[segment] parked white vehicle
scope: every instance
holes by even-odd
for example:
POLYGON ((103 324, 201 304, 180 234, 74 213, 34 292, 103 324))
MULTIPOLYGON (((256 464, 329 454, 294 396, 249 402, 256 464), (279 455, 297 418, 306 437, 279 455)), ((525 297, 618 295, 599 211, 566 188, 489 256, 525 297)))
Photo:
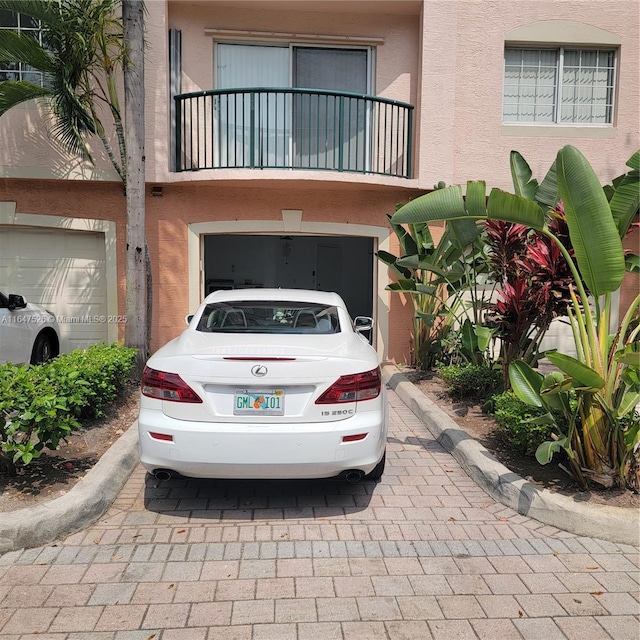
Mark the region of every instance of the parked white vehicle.
POLYGON ((27 303, 22 296, 15 294, 6 295, 0 291, 0 363, 10 362, 16 364, 28 363, 35 364, 40 364, 59 354, 60 342, 60 335, 59 328, 54 315, 42 308, 32 303, 27 303))
POLYGON ((362 478, 379 479, 384 471, 387 430, 387 402, 377 354, 360 332, 372 329, 372 319, 361 317, 352 322, 342 299, 336 293, 278 289, 246 289, 214 292, 207 297, 193 316, 187 316, 189 328, 150 357, 143 375, 139 419, 140 451, 142 465, 159 479, 167 479, 175 473, 190 477, 263 479, 272 478, 323 478, 339 476, 353 483, 362 478))

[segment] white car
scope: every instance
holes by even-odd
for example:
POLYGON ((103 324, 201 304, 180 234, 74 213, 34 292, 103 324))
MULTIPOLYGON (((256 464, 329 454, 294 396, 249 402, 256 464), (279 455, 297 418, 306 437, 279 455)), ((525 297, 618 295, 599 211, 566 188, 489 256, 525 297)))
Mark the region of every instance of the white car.
POLYGON ((0 363, 10 362, 14 364, 28 363, 33 364, 40 364, 59 354, 60 346, 60 335, 59 328, 54 315, 48 311, 34 304, 27 303, 21 295, 13 294, 6 295, 0 291, 0 363))
POLYGON ((372 319, 359 316, 353 324, 342 299, 336 293, 279 289, 218 290, 207 297, 194 315, 187 317, 188 329, 149 358, 142 379, 139 421, 141 464, 160 481, 176 474, 189 477, 261 479, 298 479, 338 477, 354 483, 364 477, 377 481, 384 471, 387 430, 387 402, 377 354, 359 331, 372 329, 372 319))

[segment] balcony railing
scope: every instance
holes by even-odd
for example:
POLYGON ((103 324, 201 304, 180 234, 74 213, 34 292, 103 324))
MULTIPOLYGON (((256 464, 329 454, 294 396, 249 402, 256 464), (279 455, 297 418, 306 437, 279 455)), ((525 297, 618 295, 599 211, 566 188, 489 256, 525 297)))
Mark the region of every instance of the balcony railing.
POLYGON ((332 91, 287 88, 253 88, 229 90, 217 90, 175 95, 175 159, 176 171, 225 168, 288 169, 309 169, 377 174, 407 178, 411 177, 412 135, 412 105, 372 96, 332 91))

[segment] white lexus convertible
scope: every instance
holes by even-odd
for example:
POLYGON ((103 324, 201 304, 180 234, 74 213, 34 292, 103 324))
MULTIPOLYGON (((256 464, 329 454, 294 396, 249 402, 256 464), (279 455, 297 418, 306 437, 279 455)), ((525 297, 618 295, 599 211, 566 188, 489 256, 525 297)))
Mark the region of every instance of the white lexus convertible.
POLYGON ((384 472, 387 429, 387 404, 377 354, 360 332, 372 328, 371 318, 357 317, 353 323, 341 298, 335 293, 278 289, 248 289, 214 292, 207 297, 194 315, 186 317, 190 327, 150 357, 143 375, 139 423, 141 462, 157 479, 167 479, 176 473, 189 477, 263 479, 272 478, 289 479, 341 477, 352 483, 364 477, 377 481, 384 472))

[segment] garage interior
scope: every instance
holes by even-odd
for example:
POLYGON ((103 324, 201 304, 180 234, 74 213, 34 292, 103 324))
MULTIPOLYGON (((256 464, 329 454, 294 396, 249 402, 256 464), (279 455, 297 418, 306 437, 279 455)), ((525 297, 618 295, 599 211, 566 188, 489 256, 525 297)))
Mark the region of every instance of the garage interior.
POLYGON ((360 315, 373 316, 373 275, 375 270, 374 239, 365 237, 282 235, 221 234, 204 236, 204 294, 222 288, 272 287, 336 291, 344 300, 351 317, 360 315))

